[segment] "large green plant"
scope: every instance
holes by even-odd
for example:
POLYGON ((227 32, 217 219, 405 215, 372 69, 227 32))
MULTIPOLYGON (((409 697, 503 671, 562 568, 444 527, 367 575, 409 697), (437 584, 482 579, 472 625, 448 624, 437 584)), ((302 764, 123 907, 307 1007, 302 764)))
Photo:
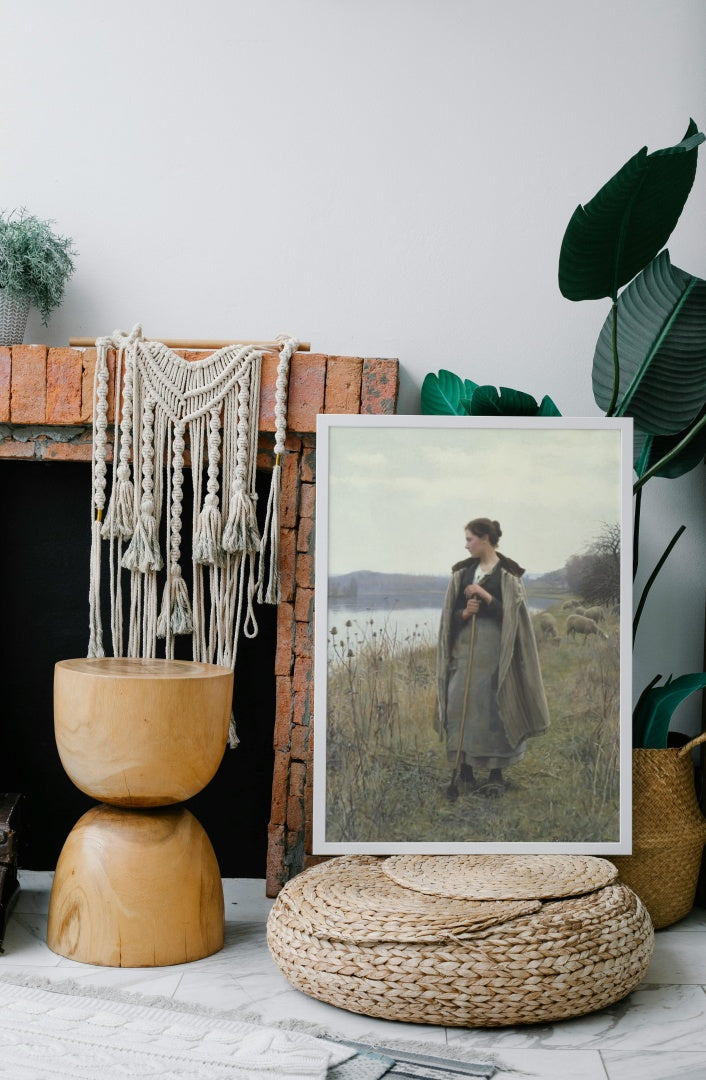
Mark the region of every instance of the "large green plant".
MULTIPOLYGON (((607 416, 631 416, 634 424, 635 511, 634 566, 637 570, 642 488, 653 476, 678 477, 698 465, 706 453, 706 281, 673 266, 664 247, 679 218, 694 181, 699 146, 706 138, 691 120, 682 141, 671 147, 651 153, 642 148, 585 204, 574 210, 563 239, 559 262, 559 286, 565 298, 576 300, 610 298, 611 308, 599 336, 593 360, 594 399, 607 416)), ((527 394, 505 388, 481 387, 444 370, 425 376, 420 402, 423 413, 481 415, 561 415, 549 397, 539 404, 527 394)), ((686 696, 706 686, 706 673, 696 673, 669 679, 659 687, 660 674, 644 689, 634 713, 633 737, 635 746, 664 747, 673 710, 686 696)), ((649 577, 635 611, 633 637, 654 580, 685 528, 679 526, 649 577)))
POLYGON ((50 315, 62 302, 66 283, 74 268, 72 257, 75 253, 71 239, 57 235, 51 228, 53 222, 40 219, 22 210, 18 212, 0 213, 0 288, 6 290, 8 295, 16 299, 26 299, 40 311, 44 325, 48 320, 50 315))
POLYGON ((626 163, 589 202, 575 209, 564 236, 559 259, 559 284, 562 294, 572 300, 611 298, 612 307, 598 340, 593 363, 593 387, 595 400, 608 416, 632 416, 637 437, 635 442, 636 492, 654 475, 677 476, 695 466, 702 457, 691 444, 704 445, 706 390, 706 282, 672 265, 667 251, 662 249, 677 222, 693 184, 697 163, 698 147, 705 137, 691 120, 682 142, 649 155, 645 147, 626 163))
MULTIPOLYGON (((706 139, 691 119, 683 139, 673 146, 650 154, 642 148, 587 203, 576 208, 564 234, 559 261, 559 284, 562 294, 572 300, 609 298, 612 306, 598 339, 593 362, 593 389, 596 402, 608 416, 631 416, 634 422, 635 512, 634 565, 637 569, 641 499, 643 485, 654 476, 678 477, 702 462, 706 451, 706 281, 672 265, 668 251, 663 249, 679 218, 696 176, 698 146, 706 139)), ((673 708, 689 694, 706 686, 706 674, 694 673, 657 687, 658 675, 643 692, 634 715, 634 745, 665 747, 673 708)), ((633 628, 634 636, 651 587, 658 572, 684 530, 682 525, 675 533, 646 584, 636 610, 633 628)))

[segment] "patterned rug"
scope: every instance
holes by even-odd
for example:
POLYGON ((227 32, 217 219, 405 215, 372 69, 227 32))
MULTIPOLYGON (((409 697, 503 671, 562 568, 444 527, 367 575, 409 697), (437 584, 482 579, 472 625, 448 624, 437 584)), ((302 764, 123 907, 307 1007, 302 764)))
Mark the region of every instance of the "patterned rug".
POLYGON ((110 992, 97 993, 71 983, 33 985, 0 977, 0 1076, 21 1080, 157 1080, 256 1080, 267 1077, 290 1077, 305 1080, 352 1077, 358 1074, 337 1072, 337 1067, 356 1057, 356 1050, 299 1033, 258 1026, 216 1013, 173 1003, 154 1005, 137 996, 110 992))
POLYGON ((47 979, 0 975, 0 1076, 20 1080, 179 1080, 258 1080, 270 1077, 321 1080, 459 1080, 465 1077, 492 1078, 497 1069, 491 1064, 475 1064, 442 1048, 431 1048, 429 1044, 380 1046, 345 1041, 304 1024, 270 1027, 232 1013, 220 1012, 181 1002, 80 985, 69 980, 53 983, 47 979))

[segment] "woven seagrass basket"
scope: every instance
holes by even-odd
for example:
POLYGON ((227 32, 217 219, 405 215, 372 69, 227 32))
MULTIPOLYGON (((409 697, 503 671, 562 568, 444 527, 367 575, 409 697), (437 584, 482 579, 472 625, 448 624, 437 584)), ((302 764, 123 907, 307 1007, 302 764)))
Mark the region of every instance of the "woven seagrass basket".
MULTIPOLYGON (((643 977, 652 954, 654 935, 645 907, 631 890, 617 882, 614 867, 600 877, 608 882, 592 888, 590 881, 581 881, 576 894, 552 900, 527 897, 528 888, 492 889, 493 899, 438 895, 406 887, 385 872, 385 860, 370 856, 343 856, 303 872, 285 885, 269 914, 267 937, 273 958, 289 981, 304 993, 350 1011, 393 1020, 449 1026, 495 1026, 544 1022, 578 1016, 607 1006, 626 996, 643 977)), ((523 861, 549 859, 555 867, 562 856, 530 856, 523 861)), ((485 876, 492 876, 492 856, 477 856, 488 861, 485 876)))
POLYGON ((693 906, 706 834, 706 822, 700 810, 695 792, 693 767, 690 753, 693 748, 706 740, 706 732, 680 748, 652 749, 635 749, 632 754, 633 836, 633 853, 629 856, 616 856, 611 860, 618 869, 620 880, 637 893, 647 908, 655 929, 666 927, 686 916, 693 906))

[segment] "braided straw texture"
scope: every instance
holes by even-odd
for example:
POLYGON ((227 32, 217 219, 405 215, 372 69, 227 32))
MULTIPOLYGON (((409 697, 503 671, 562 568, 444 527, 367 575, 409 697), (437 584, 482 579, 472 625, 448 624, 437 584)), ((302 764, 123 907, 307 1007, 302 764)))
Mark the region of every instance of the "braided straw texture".
POLYGON ((588 856, 558 855, 459 855, 450 860, 448 856, 402 855, 389 857, 382 868, 397 883, 410 889, 439 896, 483 900, 549 899, 586 893, 614 882, 618 876, 615 867, 604 859, 588 856))
POLYGON ((690 748, 705 740, 705 736, 695 739, 685 748, 634 749, 632 755, 633 817, 633 853, 629 856, 616 856, 612 860, 618 869, 620 879, 640 896, 650 915, 655 929, 666 927, 687 915, 693 906, 704 844, 706 840, 706 822, 699 808, 695 792, 693 766, 689 753, 690 748))
POLYGON ((348 943, 381 942, 440 942, 464 938, 479 930, 540 909, 541 903, 537 900, 487 902, 471 900, 455 900, 413 892, 395 883, 386 873, 380 859, 372 856, 344 856, 337 861, 335 876, 324 864, 296 877, 283 895, 283 903, 310 934, 348 943))
MULTIPOLYGON (((449 931, 446 940, 424 941, 418 893, 406 899, 418 940, 338 940, 343 917, 335 917, 332 936, 327 936, 328 924, 323 904, 313 932, 310 907, 303 919, 298 909, 306 890, 301 879, 317 881, 316 893, 325 894, 320 881, 338 879, 342 869, 354 871, 357 864, 336 859, 298 875, 284 886, 269 915, 267 933, 270 952, 283 973, 296 988, 320 1000, 357 1013, 394 1020, 450 1026, 493 1026, 547 1022, 584 1014, 607 1006, 625 997, 642 979, 652 954, 654 936, 648 913, 636 895, 622 884, 611 884, 586 895, 542 903, 538 911, 468 933, 463 941, 449 931)), ((399 937, 408 932, 404 908, 397 915, 404 929, 399 937)), ((375 920, 384 921, 390 914, 389 906, 383 914, 375 912, 375 920)), ((362 877, 371 865, 366 861, 358 864, 362 877)), ((392 904, 392 893, 386 892, 384 905, 392 904)), ((440 910, 434 905, 430 910, 435 917, 440 910)))

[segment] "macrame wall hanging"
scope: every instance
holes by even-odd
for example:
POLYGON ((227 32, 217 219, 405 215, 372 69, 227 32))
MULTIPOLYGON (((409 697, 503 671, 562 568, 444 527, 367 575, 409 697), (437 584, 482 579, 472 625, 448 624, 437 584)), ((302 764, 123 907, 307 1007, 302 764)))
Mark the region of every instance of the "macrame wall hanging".
MULTIPOLYGON (((254 637, 258 631, 253 602, 279 603, 278 553, 281 458, 284 453, 289 362, 298 345, 291 337, 278 338, 280 354, 276 385, 274 465, 263 534, 258 531, 255 487, 262 352, 252 345, 229 345, 196 362, 185 360, 163 343, 144 339, 139 325, 128 335, 119 331, 98 340, 94 388, 94 422, 89 656, 105 656, 100 595, 103 556, 107 547, 112 653, 116 656, 173 658, 176 635, 191 634, 193 660, 235 667, 239 636, 254 637), (182 507, 187 439, 193 491, 191 594, 182 575, 182 507), (106 509, 109 349, 115 349, 115 437, 110 498, 106 509), (123 580, 129 580, 129 609, 124 611, 123 580), (158 536, 164 516, 166 543, 162 552, 158 536)), ((232 725, 230 745, 238 744, 232 725)))

